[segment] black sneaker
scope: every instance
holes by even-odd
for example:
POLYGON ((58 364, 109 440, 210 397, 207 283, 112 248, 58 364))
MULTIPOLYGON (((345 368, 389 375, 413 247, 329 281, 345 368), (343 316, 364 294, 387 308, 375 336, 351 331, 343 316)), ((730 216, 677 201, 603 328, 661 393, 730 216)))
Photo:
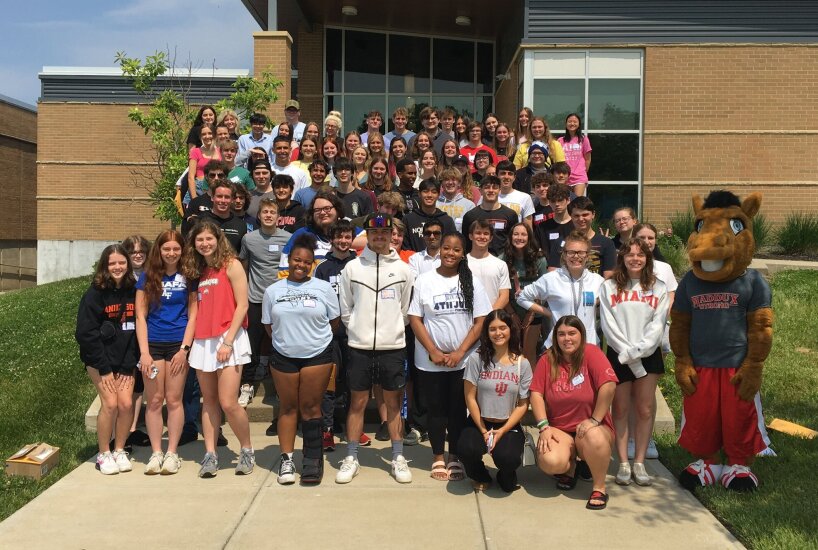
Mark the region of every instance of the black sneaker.
POLYGON ((273 420, 270 425, 266 430, 266 432, 265 432, 267 436, 273 436, 277 435, 277 421, 273 420))
POLYGON ((320 483, 323 477, 324 463, 323 459, 319 458, 304 458, 302 462, 302 473, 300 479, 301 484, 308 485, 315 485, 320 483))
POLYGON ((224 447, 228 445, 228 441, 225 437, 220 429, 218 434, 217 441, 217 446, 222 447, 224 447))
POLYGON ((379 441, 389 441, 390 439, 389 431, 388 427, 387 422, 382 422, 377 430, 375 435, 375 439, 379 441))
POLYGON ((188 444, 197 440, 198 438, 198 433, 194 431, 183 431, 180 438, 178 445, 181 446, 188 444))
POLYGON ((150 441, 149 436, 143 431, 138 429, 130 433, 126 441, 126 445, 141 446, 139 447, 150 446, 150 441))

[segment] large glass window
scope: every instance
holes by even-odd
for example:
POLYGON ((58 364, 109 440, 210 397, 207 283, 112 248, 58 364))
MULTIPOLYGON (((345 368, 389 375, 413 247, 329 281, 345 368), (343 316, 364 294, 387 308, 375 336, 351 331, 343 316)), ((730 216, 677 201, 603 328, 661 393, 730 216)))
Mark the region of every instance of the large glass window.
POLYGON ((327 109, 341 110, 344 120, 344 131, 365 129, 364 117, 370 110, 377 109, 383 113, 386 124, 384 131, 392 131, 391 113, 399 106, 406 107, 409 112, 409 127, 415 131, 421 127, 419 113, 426 106, 433 105, 439 108, 450 107, 460 114, 479 119, 486 113, 493 110, 494 74, 494 47, 492 43, 334 28, 327 28, 325 36, 325 98, 327 109))
POLYGON ((641 150, 643 52, 624 50, 548 50, 527 52, 522 68, 532 73, 519 76, 524 85, 523 98, 531 102, 535 114, 546 117, 555 137, 563 134, 566 116, 574 111, 583 117, 583 131, 589 138, 593 148, 588 193, 595 203, 602 219, 609 219, 616 207, 628 205, 638 209, 639 192, 641 180, 641 150))

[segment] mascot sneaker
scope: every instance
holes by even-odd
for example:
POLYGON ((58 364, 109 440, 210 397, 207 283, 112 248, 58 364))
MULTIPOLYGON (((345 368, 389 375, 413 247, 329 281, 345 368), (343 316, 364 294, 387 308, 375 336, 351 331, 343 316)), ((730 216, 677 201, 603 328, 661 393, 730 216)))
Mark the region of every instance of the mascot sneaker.
POLYGON ((726 488, 734 491, 743 492, 755 491, 758 488, 759 482, 757 478, 751 471, 749 467, 742 465, 734 464, 724 468, 722 472, 720 482, 726 488))
POLYGON ((690 464, 686 469, 682 471, 679 477, 680 484, 685 488, 692 491, 697 487, 707 486, 716 484, 722 476, 722 472, 723 466, 719 464, 707 464, 701 459, 690 464))

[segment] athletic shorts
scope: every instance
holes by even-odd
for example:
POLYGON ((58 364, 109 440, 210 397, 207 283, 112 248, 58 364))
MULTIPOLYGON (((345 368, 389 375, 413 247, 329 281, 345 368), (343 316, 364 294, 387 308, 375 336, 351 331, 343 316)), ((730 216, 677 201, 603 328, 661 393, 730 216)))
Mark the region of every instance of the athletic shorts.
POLYGON ((204 372, 214 372, 228 366, 237 366, 251 363, 251 348, 249 338, 245 329, 240 327, 235 336, 231 353, 226 362, 222 363, 217 360, 217 353, 224 340, 224 335, 210 338, 194 340, 188 359, 191 367, 204 372))
MULTIPOLYGON (((131 372, 134 377, 134 387, 133 394, 140 394, 144 393, 144 381, 140 369, 135 369, 131 372)), ((121 374, 132 374, 125 371, 120 371, 121 374)))
POLYGON ((678 441, 681 446, 696 457, 708 457, 723 449, 731 464, 746 464, 746 460, 766 448, 760 398, 758 392, 752 401, 741 400, 738 395, 738 387, 729 382, 739 368, 711 368, 695 367, 699 380, 693 395, 684 397, 680 435, 678 441))
POLYGON ((322 365, 333 364, 334 360, 333 351, 333 343, 331 342, 328 346, 317 355, 309 358, 295 358, 286 356, 278 352, 275 347, 271 347, 270 356, 271 367, 277 371, 284 373, 293 374, 298 373, 302 368, 322 365))
MULTIPOLYGON (((621 364, 618 359, 618 354, 609 344, 606 355, 614 370, 620 384, 626 382, 632 382, 637 379, 628 365, 621 364)), ((661 350, 658 346, 652 355, 642 359, 642 364, 648 374, 655 374, 662 375, 665 371, 664 361, 662 355, 661 350)))
POLYGON ((394 350, 362 350, 349 347, 349 363, 347 367, 347 377, 350 391, 367 391, 375 384, 381 385, 384 390, 391 391, 397 391, 403 389, 406 384, 406 352, 405 348, 394 350))
POLYGON ((149 352, 153 360, 159 360, 170 361, 177 352, 181 349, 182 343, 181 341, 177 342, 149 342, 149 352))

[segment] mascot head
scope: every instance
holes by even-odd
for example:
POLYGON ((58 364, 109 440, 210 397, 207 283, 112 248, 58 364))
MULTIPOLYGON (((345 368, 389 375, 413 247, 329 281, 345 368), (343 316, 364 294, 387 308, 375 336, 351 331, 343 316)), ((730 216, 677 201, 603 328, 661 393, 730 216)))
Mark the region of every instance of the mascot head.
POLYGON ((761 202, 761 195, 757 193, 750 194, 743 202, 734 194, 728 191, 714 191, 709 194, 704 201, 698 196, 693 196, 693 205, 695 214, 694 231, 690 236, 688 242, 688 253, 694 274, 700 279, 713 282, 723 282, 732 280, 742 275, 751 262, 755 248, 752 219, 758 212, 761 202))

